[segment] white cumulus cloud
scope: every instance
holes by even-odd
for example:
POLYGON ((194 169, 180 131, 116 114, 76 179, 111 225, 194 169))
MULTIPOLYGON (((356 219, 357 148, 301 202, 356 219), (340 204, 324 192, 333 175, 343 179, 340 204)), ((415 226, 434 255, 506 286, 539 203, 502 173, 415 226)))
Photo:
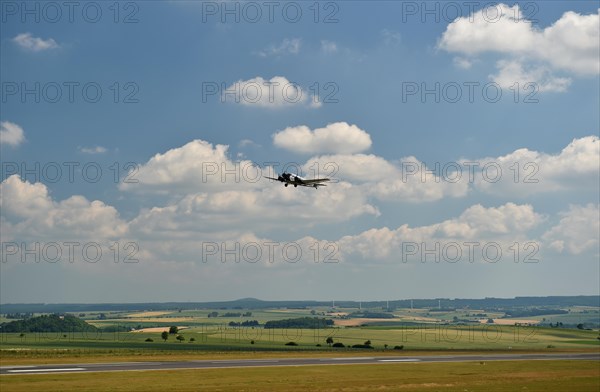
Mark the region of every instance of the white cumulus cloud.
POLYGON ((266 188, 247 190, 230 190, 189 194, 176 202, 142 211, 139 216, 131 222, 135 232, 141 232, 154 236, 174 238, 195 238, 200 234, 205 238, 216 238, 218 234, 235 233, 251 230, 258 232, 280 228, 289 228, 289 219, 282 219, 283 214, 293 220, 296 227, 307 227, 320 223, 342 222, 363 215, 379 215, 378 209, 367 202, 366 196, 360 189, 348 183, 343 182, 317 190, 287 188, 278 183, 266 188), (306 197, 306 191, 311 191, 311 197, 306 197))
POLYGON ((298 54, 300 51, 301 43, 301 39, 297 38, 290 39, 286 37, 280 44, 276 45, 272 45, 258 52, 257 54, 262 57, 277 56, 288 54, 298 54))
POLYGON ((275 146, 296 152, 313 154, 324 153, 340 153, 344 154, 353 153, 364 151, 370 148, 372 143, 370 135, 365 131, 355 125, 351 125, 345 122, 330 123, 325 127, 312 130, 306 126, 289 127, 273 135, 273 141, 275 146))
POLYGON ((471 15, 459 18, 448 25, 438 43, 438 47, 449 52, 462 54, 467 57, 458 61, 458 65, 466 69, 474 57, 484 53, 496 53, 504 57, 497 63, 498 73, 491 78, 503 86, 509 86, 517 82, 527 82, 538 83, 541 91, 565 91, 570 82, 570 78, 553 76, 553 72, 560 71, 579 76, 596 75, 600 74, 600 59, 598 55, 600 48, 598 37, 600 33, 599 13, 584 15, 569 11, 565 13, 554 24, 542 29, 535 26, 526 18, 518 4, 511 7, 505 4, 496 4, 476 11, 471 15))
POLYGON ((129 178, 136 181, 123 182, 120 186, 120 190, 146 192, 150 191, 167 194, 175 193, 180 194, 202 191, 246 188, 253 187, 259 180, 263 170, 254 169, 254 163, 244 160, 235 162, 228 157, 228 145, 214 145, 202 140, 194 140, 182 146, 171 149, 163 153, 159 153, 130 173, 129 178))
POLYGON ((86 238, 100 241, 121 236, 127 233, 127 225, 125 221, 121 220, 116 209, 97 200, 91 202, 81 195, 75 195, 61 201, 54 201, 49 194, 47 187, 41 183, 31 183, 21 180, 18 175, 13 175, 4 180, 0 185, 0 204, 2 205, 3 233, 12 238, 33 239, 37 240, 48 239, 67 239, 86 238))
POLYGON ((82 146, 78 147, 79 151, 86 154, 101 154, 107 152, 107 150, 106 148, 101 146, 87 147, 80 147, 82 146))
POLYGON ((321 40, 321 50, 326 54, 332 54, 337 52, 338 50, 337 44, 335 42, 327 40, 321 40))
POLYGON ((469 189, 468 181, 451 181, 449 173, 447 179, 439 173, 435 173, 422 162, 414 157, 403 158, 396 162, 391 162, 381 157, 371 154, 338 154, 313 157, 303 165, 303 170, 316 176, 323 176, 337 178, 352 182, 359 185, 368 196, 381 200, 404 202, 427 202, 439 200, 445 197, 461 197, 466 195, 469 189))
POLYGON ((545 233, 542 238, 546 241, 551 248, 559 252, 566 252, 577 255, 582 253, 587 250, 595 250, 597 255, 598 251, 600 234, 600 213, 598 204, 589 204, 584 206, 576 205, 571 205, 568 211, 561 213, 561 217, 560 222, 545 233))
POLYGON ((517 89, 525 94, 538 92, 563 92, 567 90, 573 79, 566 77, 559 77, 553 76, 551 71, 548 67, 542 66, 528 66, 517 60, 500 60, 497 64, 498 73, 489 76, 490 80, 495 82, 504 89, 517 89))
POLYGON ((234 83, 225 89, 222 94, 223 101, 242 105, 273 109, 278 109, 288 107, 301 106, 315 108, 322 106, 317 97, 314 97, 299 85, 290 81, 286 78, 282 76, 276 76, 268 80, 258 77, 246 80, 240 80, 234 83))
POLYGON ((18 125, 14 123, 6 121, 2 121, 4 122, 0 122, 0 145, 8 145, 12 147, 17 147, 25 141, 25 137, 23 129, 18 125))
POLYGON ((22 48, 30 51, 37 52, 58 48, 59 46, 55 40, 51 38, 45 40, 39 37, 35 37, 30 33, 22 33, 13 38, 13 41, 22 48))
POLYGON ((522 148, 500 157, 461 160, 461 164, 471 168, 464 171, 465 177, 471 171, 475 188, 487 193, 509 195, 529 195, 557 191, 571 191, 575 189, 598 189, 600 170, 600 142, 598 136, 587 136, 572 141, 556 155, 522 148))
POLYGON ((543 216, 535 212, 532 206, 527 204, 519 205, 512 203, 508 203, 498 207, 484 207, 478 204, 467 208, 460 216, 427 226, 411 227, 405 223, 396 229, 391 229, 387 227, 370 229, 356 235, 344 236, 338 241, 340 248, 346 256, 356 254, 366 259, 376 258, 391 261, 400 261, 402 253, 406 251, 403 244, 412 243, 420 248, 433 249, 440 249, 449 244, 456 244, 465 251, 468 247, 466 243, 479 248, 479 260, 481 256, 481 249, 485 244, 492 243, 497 244, 504 249, 508 249, 514 240, 523 241, 527 238, 527 232, 537 226, 544 220, 543 216))

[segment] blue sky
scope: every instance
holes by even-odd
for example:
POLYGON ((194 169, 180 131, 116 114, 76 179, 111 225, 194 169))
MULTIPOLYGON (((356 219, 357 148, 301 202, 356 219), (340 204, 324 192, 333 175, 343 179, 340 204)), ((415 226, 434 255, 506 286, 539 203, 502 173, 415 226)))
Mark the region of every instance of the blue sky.
POLYGON ((118 16, 108 3, 80 3, 74 10, 72 22, 64 5, 59 18, 44 2, 28 2, 29 14, 20 2, 3 2, 1 31, 2 129, 2 302, 69 302, 205 300, 244 297, 307 299, 360 299, 598 294, 599 100, 598 2, 553 1, 498 4, 455 2, 144 2, 119 3, 118 16), (263 178, 257 182, 220 174, 203 176, 208 167, 241 169, 250 163, 259 164, 263 176, 293 161, 309 175, 316 166, 337 181, 320 190, 286 188, 263 178), (44 244, 72 242, 100 244, 105 257, 92 264, 77 251, 72 262, 65 255, 49 263, 44 244), (259 244, 264 257, 270 242, 298 245, 305 256, 295 264, 284 260, 248 262, 247 244, 259 244), (478 260, 451 262, 444 250, 470 243, 499 244, 505 257, 492 264, 479 254, 478 260), (414 244, 438 251, 439 263, 408 257, 414 244), (113 263, 111 243, 135 255, 138 263, 113 263), (220 262, 225 242, 235 248, 240 262, 220 262), (295 102, 281 98, 285 87, 299 87, 303 98, 295 102), (496 183, 482 177, 481 166, 503 170, 496 183), (83 167, 103 170, 96 183, 81 173, 83 167), (39 263, 23 257, 23 250, 39 248, 39 263), (463 176, 458 182, 447 181, 459 166, 463 176), (260 85, 263 100, 256 101, 249 94, 260 85), (479 168, 470 182, 466 161, 479 168), (63 168, 58 181, 50 180, 55 166, 63 168), (22 88, 35 89, 39 82, 39 93, 22 95, 22 88), (411 173, 415 167, 435 171, 431 174, 411 173), (68 165, 76 167, 73 181, 68 180, 68 165), (535 263, 522 263, 529 253, 539 260, 535 263), (337 263, 321 262, 332 251, 337 263), (140 168, 126 177, 132 161, 140 168), (216 254, 206 259, 214 244, 220 245, 216 254), (420 92, 439 88, 437 95, 420 92), (262 13, 253 24, 256 8, 262 13), (216 85, 217 93, 205 94, 216 85), (68 85, 74 94, 70 103, 68 85))

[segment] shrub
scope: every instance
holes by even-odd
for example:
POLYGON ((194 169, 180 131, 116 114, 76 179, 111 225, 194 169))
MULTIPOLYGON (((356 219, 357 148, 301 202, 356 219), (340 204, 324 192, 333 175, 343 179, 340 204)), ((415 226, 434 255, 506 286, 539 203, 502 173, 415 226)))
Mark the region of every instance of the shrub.
POLYGON ((340 342, 337 342, 333 344, 332 347, 341 348, 345 347, 345 345, 344 344, 340 342))
POLYGON ((374 348, 370 345, 364 344, 356 344, 351 347, 353 348, 357 348, 368 349, 372 349, 374 348))
POLYGON ((403 345, 397 346, 399 345, 395 346, 394 345, 394 350, 401 350, 405 347, 403 345))
POLYGON ((153 339, 152 338, 148 338, 144 340, 147 342, 153 342, 153 339))
POLYGON ((284 344, 287 346, 295 346, 299 345, 295 342, 291 341, 284 344))

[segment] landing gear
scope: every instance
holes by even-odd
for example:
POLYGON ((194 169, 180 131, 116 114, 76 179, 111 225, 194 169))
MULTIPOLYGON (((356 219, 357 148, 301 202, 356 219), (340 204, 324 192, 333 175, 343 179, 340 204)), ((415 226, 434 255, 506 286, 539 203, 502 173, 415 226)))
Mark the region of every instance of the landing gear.
POLYGON ((288 187, 289 184, 285 183, 287 184, 284 184, 285 187, 288 187))
POLYGON ((297 188, 297 184, 294 184, 294 187, 297 188))

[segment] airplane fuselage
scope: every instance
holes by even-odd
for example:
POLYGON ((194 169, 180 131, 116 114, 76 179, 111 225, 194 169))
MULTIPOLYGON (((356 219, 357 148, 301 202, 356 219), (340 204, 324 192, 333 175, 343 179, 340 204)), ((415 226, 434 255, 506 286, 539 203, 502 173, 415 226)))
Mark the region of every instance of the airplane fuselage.
POLYGON ((321 182, 329 181, 329 179, 314 179, 310 180, 302 177, 295 174, 289 173, 284 172, 276 178, 268 177, 267 178, 283 182, 285 187, 288 187, 291 183, 295 187, 301 186, 308 187, 312 187, 316 189, 320 186, 327 186, 321 182))

